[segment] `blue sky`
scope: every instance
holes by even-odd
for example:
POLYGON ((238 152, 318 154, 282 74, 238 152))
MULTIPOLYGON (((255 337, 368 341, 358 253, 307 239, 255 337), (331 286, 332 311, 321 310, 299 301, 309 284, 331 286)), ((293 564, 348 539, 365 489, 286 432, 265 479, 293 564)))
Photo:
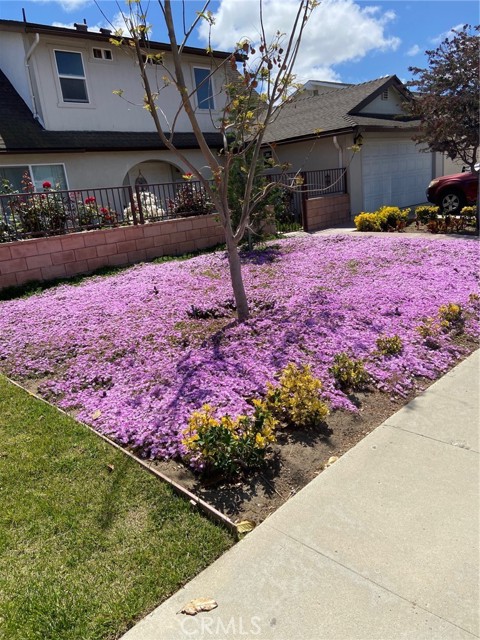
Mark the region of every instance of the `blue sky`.
MULTIPOLYGON (((479 24, 478 3, 474 0, 393 0, 389 1, 337 0, 324 0, 313 16, 307 28, 296 68, 298 80, 303 82, 309 79, 329 80, 356 83, 395 73, 403 80, 410 79, 409 66, 425 66, 425 50, 435 48, 451 29, 466 23, 479 24)), ((102 11, 90 0, 1 0, 0 15, 2 19, 22 20, 22 6, 29 22, 67 26, 85 19, 92 31, 107 25, 103 12, 114 24, 119 24, 119 11, 125 4, 111 1, 98 3, 102 11)), ((210 7, 217 19, 212 35, 212 43, 215 48, 230 50, 235 42, 245 35, 254 39, 258 29, 258 0, 223 0, 210 3, 210 7)), ((295 0, 264 0, 265 29, 287 31, 296 4, 295 0)), ((166 37, 158 5, 153 1, 148 6, 149 21, 153 27, 153 39, 163 41, 166 37)), ((189 43, 194 46, 206 46, 206 33, 204 29, 193 35, 189 43)), ((202 7, 202 3, 189 0, 185 3, 187 19, 202 7)), ((173 4, 180 21, 182 4, 179 0, 173 4)))

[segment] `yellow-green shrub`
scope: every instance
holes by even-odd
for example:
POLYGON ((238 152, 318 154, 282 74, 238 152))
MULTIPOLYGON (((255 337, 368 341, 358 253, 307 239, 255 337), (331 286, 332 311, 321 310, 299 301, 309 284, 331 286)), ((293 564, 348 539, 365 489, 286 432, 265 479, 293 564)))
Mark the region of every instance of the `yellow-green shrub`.
POLYGON ((400 228, 405 225, 411 209, 406 209, 402 210, 398 207, 390 206, 382 206, 374 213, 379 217, 382 230, 394 230, 400 228))
POLYGON ((374 212, 363 212, 354 218, 355 225, 358 231, 385 231, 398 230, 403 228, 407 221, 411 209, 406 209, 402 210, 398 207, 390 206, 383 206, 374 212))
POLYGON ((420 224, 427 224, 429 221, 436 220, 438 217, 440 210, 439 206, 432 206, 422 205, 415 208, 415 221, 420 224))
POLYGON ((326 403, 321 399, 320 394, 322 387, 321 381, 313 376, 309 365, 298 367, 293 363, 289 363, 282 372, 277 385, 268 383, 265 401, 266 407, 279 422, 285 427, 304 428, 317 427, 324 422, 329 413, 326 403))
POLYGON ((376 213, 362 212, 354 218, 354 223, 358 231, 366 232, 367 231, 381 231, 380 220, 376 213))
POLYGON ((334 378, 338 387, 344 390, 357 390, 363 388, 369 380, 369 376, 365 368, 362 360, 350 358, 347 353, 342 352, 335 355, 333 363, 329 370, 331 374, 334 378))
POLYGON ((403 349, 403 343, 401 339, 397 334, 392 336, 380 336, 376 341, 376 345, 379 352, 383 355, 396 355, 400 353, 403 349))
POLYGON ((231 477, 243 470, 260 467, 264 462, 266 451, 269 444, 275 441, 276 420, 263 402, 259 400, 253 400, 254 410, 252 415, 241 415, 235 418, 225 415, 216 419, 214 407, 205 403, 199 411, 193 412, 186 427, 183 432, 182 444, 184 448, 184 459, 195 469, 204 473, 213 473, 217 472, 227 477, 231 477))
POLYGON ((463 328, 464 321, 463 310, 460 304, 453 303, 449 303, 441 306, 438 311, 442 328, 446 331, 453 329, 459 330, 463 328))
POLYGON ((460 213, 461 216, 466 219, 467 222, 474 225, 476 222, 477 211, 477 207, 475 206, 466 206, 464 207, 463 207, 460 213))

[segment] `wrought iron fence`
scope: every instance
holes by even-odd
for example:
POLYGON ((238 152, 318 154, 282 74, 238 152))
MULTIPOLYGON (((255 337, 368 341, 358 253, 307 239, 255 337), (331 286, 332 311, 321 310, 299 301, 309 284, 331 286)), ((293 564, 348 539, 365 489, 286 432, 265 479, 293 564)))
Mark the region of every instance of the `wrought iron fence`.
MULTIPOLYGON (((73 190, 57 190, 49 188, 41 192, 29 191, 0 194, 0 242, 72 233, 87 230, 140 224, 197 215, 213 213, 214 206, 200 182, 188 180, 183 182, 73 190)), ((308 198, 346 192, 345 169, 338 169, 276 174, 265 177, 285 186, 277 201, 276 214, 277 229, 285 231, 303 228, 303 201, 308 198)))
POLYGON ((15 240, 65 234, 88 230, 144 223, 210 213, 214 210, 200 182, 188 181, 179 183, 72 190, 64 190, 46 189, 42 192, 26 191, 0 194, 0 242, 6 242, 15 240))

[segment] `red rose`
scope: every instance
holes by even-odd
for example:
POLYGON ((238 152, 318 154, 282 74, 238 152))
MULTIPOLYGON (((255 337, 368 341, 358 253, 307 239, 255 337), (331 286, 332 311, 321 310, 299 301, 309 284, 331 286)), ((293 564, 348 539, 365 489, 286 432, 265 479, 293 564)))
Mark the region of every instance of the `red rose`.
POLYGON ((50 189, 52 185, 51 184, 49 181, 44 181, 42 186, 43 186, 44 189, 50 189))

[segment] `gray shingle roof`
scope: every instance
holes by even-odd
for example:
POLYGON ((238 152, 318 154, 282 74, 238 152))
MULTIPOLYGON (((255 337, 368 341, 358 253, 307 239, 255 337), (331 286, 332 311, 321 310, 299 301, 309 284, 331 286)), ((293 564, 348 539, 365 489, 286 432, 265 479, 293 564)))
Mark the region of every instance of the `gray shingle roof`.
MULTIPOLYGON (((34 119, 30 110, 3 72, 0 69, 0 153, 16 153, 42 151, 102 151, 161 150, 166 149, 155 132, 78 131, 47 131, 34 119)), ((192 132, 179 132, 174 135, 174 142, 178 149, 198 148, 198 144, 192 132)), ((208 144, 213 148, 221 148, 223 140, 219 133, 206 133, 205 137, 208 144)))
POLYGON ((320 135, 351 131, 360 126, 365 128, 372 127, 408 129, 416 128, 417 122, 386 116, 370 116, 360 115, 356 112, 365 102, 379 94, 384 88, 395 86, 403 93, 403 85, 395 75, 341 88, 335 88, 328 91, 323 90, 317 95, 300 96, 288 104, 283 106, 276 120, 268 127, 265 142, 277 142, 311 137, 320 131, 320 135))

